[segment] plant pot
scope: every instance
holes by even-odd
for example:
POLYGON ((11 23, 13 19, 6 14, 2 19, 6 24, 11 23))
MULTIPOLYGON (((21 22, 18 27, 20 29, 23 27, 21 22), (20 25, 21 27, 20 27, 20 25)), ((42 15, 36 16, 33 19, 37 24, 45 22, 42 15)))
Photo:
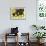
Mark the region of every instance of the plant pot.
POLYGON ((37 46, 40 46, 40 39, 37 39, 37 46))

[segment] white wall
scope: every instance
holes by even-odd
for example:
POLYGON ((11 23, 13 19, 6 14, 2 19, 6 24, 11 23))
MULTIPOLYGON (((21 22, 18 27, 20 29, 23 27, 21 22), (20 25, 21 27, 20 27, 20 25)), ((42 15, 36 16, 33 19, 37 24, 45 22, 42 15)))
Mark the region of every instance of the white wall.
POLYGON ((33 24, 36 24, 36 0, 0 0, 0 34, 4 34, 3 33, 8 31, 6 30, 12 27, 17 27, 15 26, 19 27, 19 32, 26 32, 24 33, 29 32, 30 34, 30 36, 32 36, 32 32, 33 32, 31 28, 32 23, 33 24), (10 8, 12 7, 24 7, 25 8, 26 20, 10 20, 10 8))

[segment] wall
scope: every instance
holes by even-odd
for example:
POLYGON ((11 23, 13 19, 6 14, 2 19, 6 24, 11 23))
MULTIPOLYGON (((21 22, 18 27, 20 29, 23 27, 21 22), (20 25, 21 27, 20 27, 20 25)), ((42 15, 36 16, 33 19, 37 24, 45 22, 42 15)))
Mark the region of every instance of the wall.
MULTIPOLYGON (((19 27, 19 32, 26 32, 24 33, 29 32, 30 33, 30 37, 32 37, 32 31, 33 33, 31 26, 32 24, 36 24, 36 0, 0 0, 0 34, 2 34, 6 32, 9 32, 9 28, 13 27, 17 27, 15 26, 19 27), (24 7, 25 9, 26 20, 10 20, 10 8, 12 7, 24 7)), ((0 36, 0 38, 1 38, 1 37, 0 36)))

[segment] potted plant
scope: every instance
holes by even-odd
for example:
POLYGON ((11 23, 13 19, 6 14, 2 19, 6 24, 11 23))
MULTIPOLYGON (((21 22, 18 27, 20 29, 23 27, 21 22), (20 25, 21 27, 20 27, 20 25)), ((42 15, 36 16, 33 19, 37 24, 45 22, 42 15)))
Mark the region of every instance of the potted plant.
POLYGON ((40 40, 44 37, 46 33, 44 32, 35 32, 33 35, 37 38, 37 42, 40 43, 40 40))

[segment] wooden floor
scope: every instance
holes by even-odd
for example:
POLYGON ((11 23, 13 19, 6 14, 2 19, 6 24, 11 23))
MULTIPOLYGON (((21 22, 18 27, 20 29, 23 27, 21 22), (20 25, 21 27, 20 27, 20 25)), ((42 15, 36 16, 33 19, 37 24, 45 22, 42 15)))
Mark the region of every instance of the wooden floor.
MULTIPOLYGON (((10 44, 9 42, 7 46, 15 46, 15 43, 10 42, 10 44)), ((30 42, 30 46, 37 46, 37 43, 32 42, 31 44, 30 42)), ((0 41, 0 46, 4 46, 4 45, 3 41, 2 44, 0 41)), ((42 44, 44 45, 40 45, 42 46, 46 46, 46 43, 42 44)), ((23 46, 22 44, 21 46, 23 46)), ((25 45, 24 44, 24 46, 25 46, 25 45)))

